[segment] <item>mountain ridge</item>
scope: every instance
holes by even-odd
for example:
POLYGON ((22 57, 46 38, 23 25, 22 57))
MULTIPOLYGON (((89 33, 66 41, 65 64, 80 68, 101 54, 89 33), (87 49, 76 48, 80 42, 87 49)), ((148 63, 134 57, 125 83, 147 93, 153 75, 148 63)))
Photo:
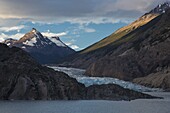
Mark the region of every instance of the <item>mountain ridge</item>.
MULTIPOLYGON (((115 42, 119 42, 119 40, 120 40, 127 35, 132 34, 130 33, 139 28, 139 27, 137 27, 131 31, 127 33, 123 32, 123 33, 119 31, 125 31, 121 29, 125 29, 133 24, 132 25, 140 20, 142 20, 148 17, 145 15, 150 15, 150 13, 152 10, 149 12, 147 13, 142 16, 134 22, 133 22, 130 24, 126 26, 121 28, 116 31, 111 35, 92 45, 80 51, 73 55, 69 56, 71 58, 67 58, 65 59, 66 61, 62 64, 61 65, 70 67, 74 66, 72 67, 79 67, 85 69, 93 62, 95 61, 95 58, 91 58, 94 60, 91 60, 90 59, 90 57, 93 55, 98 58, 98 57, 102 56, 107 53, 101 51, 104 49, 102 48, 106 48, 108 47, 104 47, 105 45, 108 46, 108 45, 112 45, 112 43, 114 44, 115 42), (89 59, 90 60, 88 65, 84 66, 80 64, 85 64, 80 62, 82 61, 79 61, 79 59, 83 59, 80 57, 83 57, 84 59, 88 59, 86 61, 87 63, 89 59), (99 46, 103 46, 103 47, 99 47, 100 48, 96 47, 98 48, 94 47, 98 44, 99 44, 99 46), (96 51, 100 51, 102 53, 95 55, 94 54, 98 52, 96 51), (109 42, 105 42, 106 39, 109 42), (116 34, 116 33, 120 33, 121 34, 116 34), (104 44, 104 46, 102 44, 103 42, 104 44), (84 58, 86 57, 87 55, 87 58, 84 58), (93 49, 94 48, 96 49, 93 49)), ((149 19, 149 21, 147 22, 149 22, 155 18, 159 16, 164 13, 157 12, 157 13, 152 13, 150 17, 153 19, 149 19), (152 14, 155 16, 153 18, 152 14)), ((166 2, 161 4, 166 4, 168 3, 169 5, 169 2, 166 2)), ((146 23, 141 26, 140 27, 141 27, 146 24, 148 23, 146 23)), ((170 7, 167 9, 166 9, 167 11, 170 7)), ((159 6, 160 5, 156 6, 159 7, 159 6)))
MULTIPOLYGON (((92 76, 107 77, 112 77, 121 79, 129 81, 133 81, 133 79, 146 76, 152 73, 157 73, 157 68, 160 68, 169 67, 169 61, 170 57, 168 49, 169 47, 168 41, 170 33, 169 32, 169 28, 170 24, 168 19, 170 18, 170 9, 168 8, 165 13, 162 13, 152 19, 147 23, 139 27, 137 27, 128 33, 127 34, 119 35, 119 37, 116 36, 112 37, 117 39, 113 41, 109 41, 109 43, 103 43, 107 45, 100 48, 97 48, 94 50, 87 51, 91 46, 85 49, 74 55, 71 59, 72 60, 67 59, 67 61, 59 65, 64 66, 77 67, 81 68, 86 69, 86 75, 92 76)), ((170 87, 169 81, 167 81, 165 86, 159 85, 160 88, 167 89, 170 87)), ((115 33, 121 33, 121 29, 127 28, 125 27, 120 29, 115 33)), ((155 85, 148 85, 144 84, 147 86, 157 86, 155 85)), ((142 84, 140 79, 140 82, 135 82, 142 84)), ((158 84, 157 80, 154 84, 158 84)), ((142 19, 138 19, 136 22, 142 19)), ((152 84, 151 80, 149 84, 152 84)), ((106 38, 101 41, 108 39, 106 38)), ((143 15, 147 15, 149 14, 145 14, 143 15)), ((159 76, 161 76, 160 73, 159 76)), ((155 11, 154 14, 155 16, 155 11)), ((92 45, 93 46, 96 44, 92 45)))
POLYGON ((38 61, 43 64, 48 64, 53 63, 59 61, 68 55, 75 53, 75 51, 62 42, 59 37, 48 37, 44 36, 38 31, 34 28, 29 32, 27 33, 22 37, 18 40, 16 40, 8 39, 3 42, 4 43, 11 47, 12 46, 18 47, 22 49, 30 54, 38 61))
POLYGON ((166 12, 170 7, 170 2, 166 2, 162 4, 160 4, 152 10, 149 12, 145 14, 135 21, 128 25, 119 29, 109 36, 94 44, 81 51, 82 55, 84 53, 87 53, 93 51, 93 50, 101 48, 117 40, 134 30, 146 24, 158 16, 166 12))
POLYGON ((140 32, 138 31, 130 36, 128 41, 118 47, 114 52, 110 52, 110 56, 108 54, 91 65, 87 68, 86 74, 92 76, 110 76, 125 80, 132 80, 135 78, 149 76, 152 74, 152 77, 148 77, 149 82, 145 83, 145 82, 147 78, 139 79, 134 80, 135 83, 141 84, 147 86, 157 87, 162 88, 168 90, 170 89, 170 84, 169 80, 160 82, 159 78, 162 76, 162 79, 168 78, 169 74, 163 77, 163 76, 164 75, 159 72, 162 70, 166 70, 169 66, 170 62, 169 63, 170 55, 168 50, 169 46, 169 41, 168 41, 170 36, 169 29, 170 24, 168 19, 170 16, 170 9, 168 12, 156 18, 149 23, 142 27, 146 28, 146 26, 148 26, 152 25, 149 29, 145 29, 139 28, 143 31, 140 32), (155 78, 157 78, 153 83, 153 78, 157 77, 155 78), (156 24, 153 24, 154 21, 157 21, 156 24), (161 70, 157 70, 158 68, 162 68, 161 69, 161 70), (159 84, 158 83, 162 85, 156 85, 154 84, 159 84))

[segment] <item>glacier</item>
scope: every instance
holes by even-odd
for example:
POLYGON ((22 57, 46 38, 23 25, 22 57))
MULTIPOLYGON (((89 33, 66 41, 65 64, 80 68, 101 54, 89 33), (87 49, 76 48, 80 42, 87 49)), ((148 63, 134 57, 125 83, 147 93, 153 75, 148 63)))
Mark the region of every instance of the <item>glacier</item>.
POLYGON ((149 88, 141 85, 135 84, 134 83, 121 80, 117 79, 118 78, 102 77, 91 77, 84 75, 85 71, 86 70, 74 68, 61 67, 53 66, 48 66, 48 67, 53 69, 57 71, 63 72, 67 74, 71 77, 76 79, 78 82, 83 84, 87 87, 93 85, 111 84, 116 84, 124 88, 133 90, 141 92, 151 92, 162 91, 162 89, 156 88, 149 88))

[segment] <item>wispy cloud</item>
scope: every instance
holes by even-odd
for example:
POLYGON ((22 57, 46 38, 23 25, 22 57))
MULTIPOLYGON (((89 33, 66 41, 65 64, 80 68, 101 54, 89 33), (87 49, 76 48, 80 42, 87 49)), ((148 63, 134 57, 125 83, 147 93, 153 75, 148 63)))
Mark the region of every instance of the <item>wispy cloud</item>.
POLYGON ((16 31, 20 32, 19 31, 27 26, 24 25, 19 25, 19 26, 5 27, 0 27, 0 31, 5 32, 16 31))
MULTIPOLYGON (((18 33, 11 35, 5 33, 1 33, 0 36, 0 40, 1 42, 9 38, 17 39, 17 40, 24 36, 26 34, 22 33, 18 33)), ((54 36, 58 36, 59 37, 67 35, 67 32, 56 33, 48 32, 42 32, 42 35, 50 37, 54 36)))
POLYGON ((92 28, 85 28, 84 31, 88 33, 96 32, 96 30, 92 28))
POLYGON ((70 47, 73 49, 77 50, 78 49, 80 48, 76 45, 71 45, 70 47))
POLYGON ((0 36, 0 40, 1 42, 5 40, 10 38, 17 39, 17 40, 24 36, 24 34, 22 33, 18 33, 13 35, 9 35, 4 33, 1 33, 0 36))
POLYGON ((71 40, 70 41, 65 43, 65 44, 75 50, 79 50, 81 48, 79 46, 74 44, 76 40, 73 39, 71 40))
POLYGON ((42 35, 49 37, 56 36, 60 37, 63 36, 67 35, 67 32, 56 33, 48 32, 42 32, 42 35))
POLYGON ((80 34, 83 33, 92 33, 96 32, 96 29, 93 28, 88 26, 88 24, 79 24, 75 26, 72 26, 67 30, 71 32, 69 33, 71 33, 76 37, 80 37, 80 34))

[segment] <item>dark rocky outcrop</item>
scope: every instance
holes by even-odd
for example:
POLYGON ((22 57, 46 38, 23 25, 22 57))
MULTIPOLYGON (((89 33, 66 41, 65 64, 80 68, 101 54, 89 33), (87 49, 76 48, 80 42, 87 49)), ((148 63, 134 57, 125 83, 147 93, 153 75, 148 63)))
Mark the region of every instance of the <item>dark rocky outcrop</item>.
POLYGON ((83 84, 78 83, 75 79, 71 78, 65 74, 64 73, 55 71, 52 69, 42 66, 38 63, 24 51, 18 48, 14 47, 10 48, 4 44, 0 44, 0 100, 35 100, 67 100, 90 99, 95 99, 122 100, 128 100, 140 98, 153 98, 153 97, 139 92, 128 90, 116 85, 109 85, 91 86, 86 88, 83 84))
POLYGON ((164 69, 158 72, 149 74, 148 76, 134 79, 133 82, 139 84, 149 87, 160 88, 167 90, 165 91, 170 91, 170 69, 164 69))
POLYGON ((89 86, 87 89, 87 99, 99 100, 104 97, 105 97, 105 100, 131 100, 136 99, 136 95, 138 98, 138 99, 143 98, 153 98, 153 97, 146 94, 144 94, 132 91, 133 90, 125 89, 117 85, 109 84, 107 85, 97 85, 89 86))
POLYGON ((38 63, 24 51, 18 48, 14 47, 10 48, 5 45, 1 44, 0 45, 0 95, 0 99, 52 99, 83 99, 84 92, 85 90, 84 85, 77 83, 77 81, 76 80, 69 77, 65 74, 60 72, 56 72, 52 69, 45 67, 42 66, 38 63))

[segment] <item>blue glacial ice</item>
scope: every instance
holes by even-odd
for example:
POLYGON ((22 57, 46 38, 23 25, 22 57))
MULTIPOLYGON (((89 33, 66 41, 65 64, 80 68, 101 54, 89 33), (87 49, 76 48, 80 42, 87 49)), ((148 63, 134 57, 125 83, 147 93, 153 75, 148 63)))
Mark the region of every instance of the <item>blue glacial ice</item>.
POLYGON ((85 75, 84 76, 85 70, 81 69, 73 68, 60 67, 52 66, 47 66, 49 67, 54 69, 54 70, 63 72, 67 74, 71 77, 76 79, 78 82, 83 84, 87 87, 93 85, 111 84, 116 84, 124 88, 125 88, 141 92, 149 92, 158 91, 162 91, 161 89, 155 88, 150 88, 140 85, 139 85, 129 82, 117 79, 118 78, 102 77, 89 77, 85 75))

